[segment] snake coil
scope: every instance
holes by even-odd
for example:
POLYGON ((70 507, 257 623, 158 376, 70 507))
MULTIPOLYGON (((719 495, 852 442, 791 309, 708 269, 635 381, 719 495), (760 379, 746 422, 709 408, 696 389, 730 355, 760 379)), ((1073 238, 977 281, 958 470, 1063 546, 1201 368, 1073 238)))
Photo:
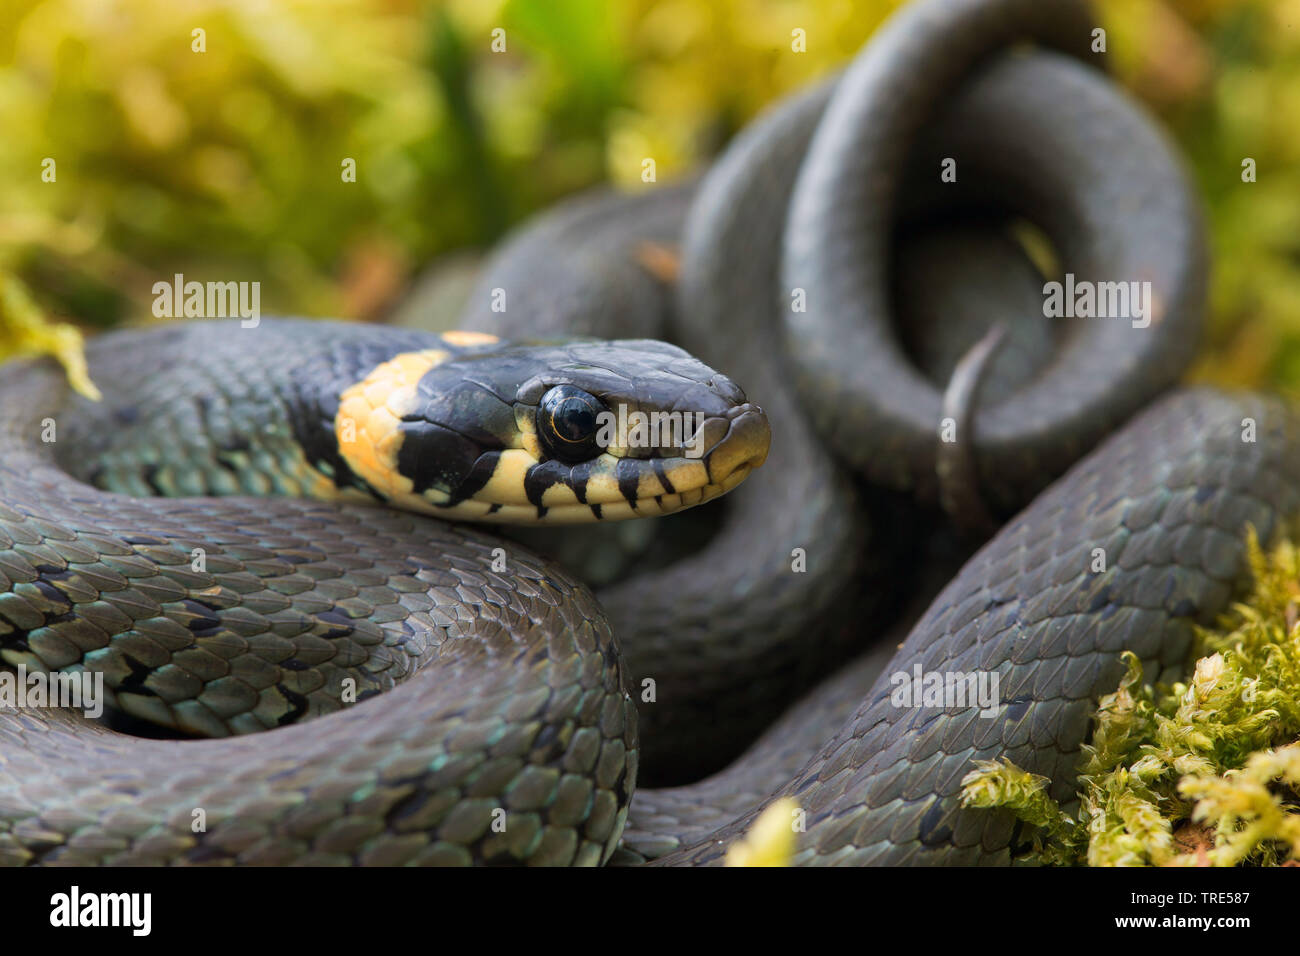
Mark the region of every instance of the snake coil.
POLYGON ((213 740, 141 740, 59 708, 0 711, 0 863, 713 864, 773 800, 793 796, 807 815, 793 858, 799 864, 1009 863, 1026 841, 1009 814, 960 809, 958 786, 974 760, 1004 757, 1051 779, 1053 797, 1069 799, 1095 699, 1118 682, 1126 649, 1162 678, 1184 665, 1194 625, 1212 620, 1241 583, 1246 525, 1266 537, 1300 512, 1300 415, 1282 399, 1170 388, 1196 350, 1208 270, 1199 210, 1173 150, 1097 67, 1090 11, 1076 0, 916 0, 894 15, 841 75, 778 105, 741 133, 699 181, 638 196, 585 196, 531 223, 493 256, 453 335, 318 323, 266 322, 256 350, 217 324, 117 333, 91 343, 90 369, 109 399, 99 408, 74 397, 51 367, 27 362, 0 372, 0 663, 46 673, 102 673, 118 710, 213 740), (666 521, 633 572, 591 591, 564 569, 507 539, 436 518, 565 520, 666 513, 730 492, 691 521, 666 521), (615 402, 703 415, 706 458, 592 447, 588 419, 615 402), (891 677, 916 671, 996 677, 997 705, 898 706, 891 677), (1118 283, 1150 293, 1123 316, 1044 319, 1044 279, 1069 277, 1072 289, 1118 283), (1004 525, 977 549, 937 528, 936 505, 963 517, 978 506, 1004 525), (675 281, 644 267, 649 249, 681 244, 675 281), (741 384, 663 342, 589 342, 583 336, 670 337, 741 384), (1006 342, 975 375, 969 355, 999 325, 1006 342), (1027 224, 1042 232, 1055 262, 1034 261, 1022 240, 1027 224), (891 598, 900 569, 915 594, 906 608, 891 598), (560 336, 564 344, 515 346, 497 340, 560 336), (62 430, 53 448, 38 439, 47 416, 62 430), (491 311, 494 289, 507 292, 509 312, 491 311))

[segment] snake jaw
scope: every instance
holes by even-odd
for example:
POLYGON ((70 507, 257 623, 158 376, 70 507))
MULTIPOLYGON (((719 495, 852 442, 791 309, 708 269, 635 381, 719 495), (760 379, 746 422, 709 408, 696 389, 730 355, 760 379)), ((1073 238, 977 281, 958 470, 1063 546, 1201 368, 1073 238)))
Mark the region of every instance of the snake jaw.
POLYGON ((708 502, 734 489, 765 461, 770 443, 770 428, 766 417, 759 407, 746 403, 705 421, 699 430, 705 444, 700 456, 634 458, 625 447, 612 449, 589 461, 569 466, 555 460, 540 460, 527 448, 504 450, 497 455, 489 478, 480 490, 466 500, 450 504, 412 498, 401 501, 403 507, 432 514, 496 523, 527 524, 566 524, 621 520, 670 514, 708 502))

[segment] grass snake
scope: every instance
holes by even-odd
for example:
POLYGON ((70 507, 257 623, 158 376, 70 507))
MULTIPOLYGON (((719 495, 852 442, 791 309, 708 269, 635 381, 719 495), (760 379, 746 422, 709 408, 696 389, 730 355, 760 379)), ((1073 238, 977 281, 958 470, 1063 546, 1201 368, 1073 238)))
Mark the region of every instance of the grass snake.
POLYGON ((1123 649, 1166 677, 1185 665, 1193 625, 1213 619, 1240 586, 1246 525, 1267 536, 1300 511, 1300 417, 1284 399, 1195 389, 1169 392, 1197 345, 1207 269, 1199 211, 1175 154, 1154 127, 1099 71, 1090 11, 1073 0, 915 0, 887 22, 843 73, 775 107, 742 132, 700 180, 635 196, 584 196, 528 225, 493 256, 454 334, 274 320, 253 331, 222 323, 105 335, 90 346, 90 369, 107 396, 98 406, 72 396, 57 371, 35 362, 0 372, 0 660, 11 667, 102 671, 120 711, 210 740, 141 740, 59 709, 0 714, 0 862, 714 863, 773 798, 792 795, 807 814, 794 863, 1008 863, 1027 840, 1009 814, 959 809, 958 786, 974 760, 1006 756, 1068 798, 1095 699, 1118 683, 1123 649), (709 537, 700 544, 690 516, 659 521, 660 557, 595 590, 519 543, 442 517, 553 522, 664 512, 697 503, 709 537), (666 451, 583 458, 538 424, 588 400, 702 414, 710 423, 704 463, 666 451), (1081 282, 1150 282, 1150 318, 1043 319, 1043 269, 1081 282), (1001 697, 991 718, 971 706, 894 707, 889 674, 922 670, 997 673, 1001 697), (965 356, 1000 322, 1008 339, 958 405, 956 449, 938 437, 965 356), (982 544, 944 527, 973 500, 1003 525, 982 544), (679 246, 677 276, 646 271, 646 251, 679 246), (1053 252, 1046 267, 1017 236, 1030 222, 1053 252), (359 445, 339 428, 374 416, 359 445))

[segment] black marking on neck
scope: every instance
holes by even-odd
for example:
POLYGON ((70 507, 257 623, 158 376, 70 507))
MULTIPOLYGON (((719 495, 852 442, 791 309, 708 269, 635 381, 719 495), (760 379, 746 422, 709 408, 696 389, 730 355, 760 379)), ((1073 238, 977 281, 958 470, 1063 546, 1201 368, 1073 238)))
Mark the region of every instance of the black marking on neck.
POLYGON ((358 488, 383 501, 384 497, 352 470, 340 452, 334 427, 342 392, 361 381, 381 364, 402 353, 442 347, 442 340, 434 334, 388 327, 349 325, 323 329, 323 347, 308 350, 293 370, 291 384, 286 395, 286 407, 292 433, 300 445, 308 463, 331 480, 337 489, 358 488))
POLYGON ((496 468, 500 458, 500 451, 487 451, 479 455, 464 478, 450 495, 450 499, 447 503, 448 507, 458 504, 470 498, 481 490, 491 478, 496 468))
POLYGON ((334 419, 338 412, 339 395, 335 393, 323 393, 314 400, 304 396, 302 400, 290 403, 288 410, 290 425, 308 463, 328 478, 339 489, 352 487, 364 490, 377 498, 383 499, 367 482, 354 473, 340 452, 334 430, 334 419))
POLYGON ((602 507, 600 504, 594 504, 589 506, 591 509, 594 516, 597 520, 603 520, 602 507))
POLYGON ((430 489, 446 492, 462 486, 480 459, 480 446, 459 433, 417 416, 404 418, 399 427, 402 437, 397 456, 397 470, 412 482, 414 493, 421 494, 430 489))

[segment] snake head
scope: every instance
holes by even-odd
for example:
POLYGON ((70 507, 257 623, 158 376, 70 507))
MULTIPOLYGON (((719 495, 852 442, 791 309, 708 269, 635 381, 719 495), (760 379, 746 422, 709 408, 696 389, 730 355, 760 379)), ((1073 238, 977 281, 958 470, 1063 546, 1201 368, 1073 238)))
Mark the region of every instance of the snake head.
POLYGON ((734 382, 673 345, 651 340, 503 343, 475 333, 447 333, 446 347, 398 354, 342 392, 334 422, 340 455, 354 474, 392 505, 443 517, 526 524, 587 522, 667 514, 708 501, 734 488, 765 460, 771 438, 767 419, 734 382))

